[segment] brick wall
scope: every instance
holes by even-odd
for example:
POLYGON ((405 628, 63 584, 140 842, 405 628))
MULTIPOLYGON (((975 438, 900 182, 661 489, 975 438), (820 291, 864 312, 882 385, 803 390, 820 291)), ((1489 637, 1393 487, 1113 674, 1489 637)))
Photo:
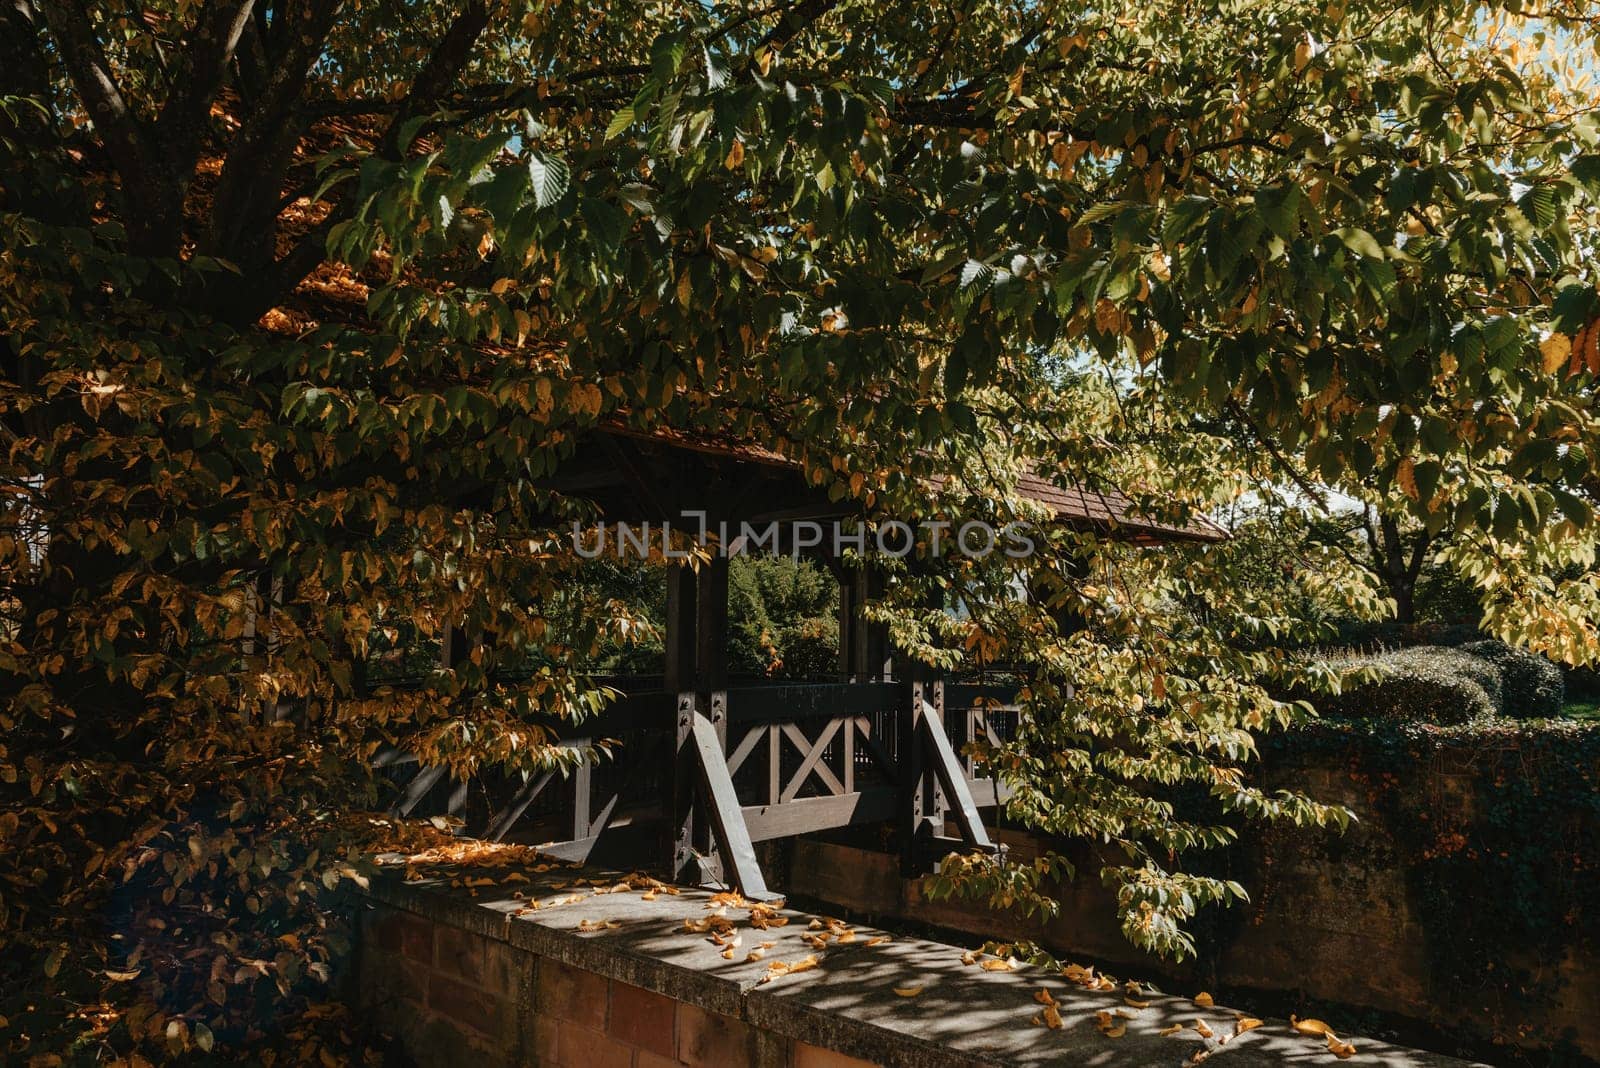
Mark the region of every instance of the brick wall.
MULTIPOLYGON (((1294 786, 1321 800, 1347 805, 1359 819, 1345 835, 1296 828, 1251 829, 1230 852, 1234 876, 1244 883, 1254 899, 1229 911, 1218 928, 1203 932, 1202 958, 1179 967, 1142 954, 1122 937, 1110 898, 1092 876, 1057 889, 1062 911, 1050 922, 993 912, 976 903, 928 900, 921 879, 901 879, 898 859, 885 853, 811 840, 793 842, 782 889, 801 898, 825 901, 868 917, 910 920, 986 938, 1037 940, 1064 954, 1107 962, 1130 974, 1260 997, 1274 1006, 1330 1004, 1382 1014, 1415 1038, 1429 1031, 1443 1047, 1462 1039, 1470 1048, 1519 1047, 1535 1058, 1562 1045, 1600 1062, 1600 961, 1590 945, 1569 944, 1558 959, 1542 959, 1534 951, 1498 964, 1504 968, 1558 979, 1551 994, 1533 1005, 1506 1005, 1486 990, 1440 979, 1430 964, 1430 938, 1440 937, 1412 883, 1404 843, 1370 799, 1370 784, 1330 758, 1321 767, 1311 758, 1281 770, 1279 785, 1294 786)), ((1435 812, 1463 822, 1475 819, 1471 767, 1461 759, 1440 759, 1412 770, 1403 787, 1431 800, 1435 812)), ((1024 833, 1003 831, 998 836, 1020 857, 1036 855, 1043 843, 1024 833)), ((1461 886, 1460 893, 1492 914, 1503 888, 1461 886)), ((1079 872, 1092 874, 1100 864, 1088 856, 1078 858, 1079 872)))
POLYGON ((871 1062, 762 1030, 743 1020, 511 945, 507 941, 383 902, 370 902, 362 912, 356 992, 359 1009, 400 1040, 408 1055, 423 1068, 477 1063, 482 1068, 537 1065, 543 1068, 740 1068, 866 1068, 871 1062))

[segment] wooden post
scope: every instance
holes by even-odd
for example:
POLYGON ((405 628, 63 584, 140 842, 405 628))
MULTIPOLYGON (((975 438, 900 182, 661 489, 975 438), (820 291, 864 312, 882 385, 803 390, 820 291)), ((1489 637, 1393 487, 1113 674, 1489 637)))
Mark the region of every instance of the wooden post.
MULTIPOLYGON (((919 874, 921 843, 942 834, 944 823, 944 799, 928 761, 928 747, 925 732, 930 726, 941 731, 944 708, 944 682, 936 670, 897 651, 894 669, 902 688, 898 712, 896 760, 899 771, 900 806, 899 829, 902 840, 902 867, 906 875, 919 874), (930 723, 924 723, 925 708, 931 708, 937 717, 930 723)), ((942 607, 942 603, 930 603, 929 607, 942 607)))
MULTIPOLYGON (((695 571, 695 671, 699 708, 715 735, 718 761, 725 761, 727 749, 728 630, 729 559, 719 552, 695 571)), ((700 882, 721 881, 724 877, 723 866, 707 808, 708 800, 702 793, 695 820, 693 844, 701 863, 700 882)), ((730 781, 726 791, 726 799, 735 799, 730 781)), ((711 788, 702 777, 701 785, 708 792, 711 788)), ((703 762, 705 753, 698 753, 703 762)))
POLYGON ((669 565, 667 571, 667 592, 664 642, 665 646, 664 687, 674 698, 674 767, 668 782, 664 808, 670 814, 672 870, 674 880, 693 879, 690 869, 693 858, 694 816, 697 776, 692 752, 694 716, 699 709, 694 679, 696 578, 693 571, 683 566, 669 565))

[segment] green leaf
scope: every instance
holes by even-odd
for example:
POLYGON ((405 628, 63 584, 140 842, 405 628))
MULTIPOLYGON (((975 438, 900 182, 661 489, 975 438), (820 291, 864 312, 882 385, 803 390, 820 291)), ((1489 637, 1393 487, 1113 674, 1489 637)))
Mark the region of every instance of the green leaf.
POLYGON ((535 150, 530 157, 528 167, 532 190, 536 205, 541 208, 549 207, 564 196, 570 185, 570 170, 564 159, 535 150))
POLYGON ((630 104, 619 109, 613 117, 607 127, 604 136, 605 140, 609 141, 618 137, 628 129, 636 120, 634 107, 630 104))
POLYGON ((1331 235, 1341 241, 1347 248, 1361 256, 1376 259, 1384 258, 1383 248, 1372 234, 1365 230, 1353 227, 1344 227, 1332 231, 1331 235))

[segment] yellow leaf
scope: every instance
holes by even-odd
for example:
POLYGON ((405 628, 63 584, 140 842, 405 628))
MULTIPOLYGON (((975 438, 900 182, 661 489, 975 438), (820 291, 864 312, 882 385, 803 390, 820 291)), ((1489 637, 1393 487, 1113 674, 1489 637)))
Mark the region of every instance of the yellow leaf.
POLYGON ((1356 1047, 1351 1043, 1339 1040, 1333 1033, 1329 1032, 1326 1036, 1328 1051, 1341 1059, 1346 1059, 1356 1054, 1356 1047))
POLYGON ((750 951, 745 958, 747 962, 760 960, 766 954, 766 948, 759 947, 750 951))
POLYGON ((1296 73, 1302 72, 1309 64, 1314 56, 1314 47, 1308 36, 1298 42, 1294 55, 1294 69, 1296 73))
POLYGON ((1034 995, 1034 1000, 1039 1003, 1045 1005, 1056 1005, 1057 1002, 1047 989, 1040 989, 1034 995))
POLYGON ((904 998, 911 998, 920 995, 926 987, 920 986, 902 987, 894 987, 894 993, 898 996, 904 998))
POLYGON ((1238 1035, 1263 1026, 1263 1020, 1252 1017, 1241 1017, 1236 1022, 1234 1035, 1238 1035))
POLYGON ((1571 339, 1561 332, 1551 332, 1539 345, 1542 358, 1543 371, 1548 374, 1558 373, 1567 363, 1572 351, 1571 339))
POLYGON ((1204 1007, 1213 1007, 1214 1001, 1211 995, 1207 992, 1202 991, 1193 998, 1194 1004, 1204 1007))
POLYGON ((892 939, 887 935, 879 935, 868 939, 863 945, 870 947, 889 942, 892 939))
POLYGON ((1396 473, 1396 481, 1404 494, 1414 501, 1420 500, 1420 492, 1416 482, 1413 460, 1409 457, 1403 457, 1397 466, 1396 473))
POLYGON ((1167 1037, 1176 1034, 1184 1030, 1184 1025, 1180 1024, 1174 1024, 1159 1031, 1160 1036, 1167 1037))
POLYGON ((1214 1033, 1204 1020, 1197 1019, 1193 1026, 1197 1033, 1206 1038, 1212 1037, 1214 1033))
POLYGON ((1125 996, 1124 998, 1125 1004, 1137 1009, 1149 1008, 1150 1002, 1138 1000, 1134 998, 1125 996))
POLYGON ((738 169, 742 164, 745 154, 745 147, 743 141, 739 139, 735 139, 727 154, 724 163, 725 167, 730 170, 738 169))
POLYGON ((1046 1027, 1053 1030, 1062 1029, 1063 1023, 1057 1006, 1052 1003, 1045 1006, 1041 1014, 1042 1019, 1046 1027))
POLYGON ((129 971, 116 971, 108 970, 104 972, 107 978, 119 982, 125 982, 134 980, 141 974, 141 970, 137 969, 129 971))
POLYGON ((980 967, 984 970, 989 971, 1014 970, 1020 966, 1020 962, 1012 958, 999 959, 993 958, 981 962, 980 967))
POLYGON ((1301 1020, 1291 1014, 1290 1023, 1292 1028, 1301 1033, 1311 1035, 1331 1035, 1332 1031, 1328 1024, 1319 1019, 1313 1018, 1301 1020))

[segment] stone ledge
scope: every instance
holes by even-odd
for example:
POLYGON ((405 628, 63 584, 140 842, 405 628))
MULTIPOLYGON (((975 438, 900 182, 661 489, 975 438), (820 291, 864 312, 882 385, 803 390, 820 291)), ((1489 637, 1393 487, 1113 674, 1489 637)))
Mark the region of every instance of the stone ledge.
MULTIPOLYGON (((577 876, 605 880, 603 872, 495 870, 499 885, 465 885, 477 873, 465 868, 460 876, 406 883, 391 876, 373 880, 367 895, 374 902, 505 945, 529 957, 528 968, 556 963, 749 1024, 763 1041, 762 1064, 798 1064, 803 1047, 879 1064, 940 1068, 999 1065, 1091 1064, 1113 1068, 1182 1063, 1203 1050, 1220 1064, 1241 1066, 1311 1062, 1394 1068, 1445 1068, 1466 1062, 1355 1038, 1358 1055, 1341 1062, 1325 1052, 1319 1042, 1273 1020, 1222 1045, 1194 1031, 1194 1020, 1204 1019, 1217 1036, 1231 1035, 1235 1013, 1221 1006, 1202 1009, 1187 999, 1154 995, 1145 1009, 1126 1008, 1120 993, 1090 991, 1036 968, 991 972, 963 964, 959 947, 898 935, 882 945, 865 945, 877 932, 857 925, 855 940, 818 952, 804 941, 812 915, 787 909, 788 926, 752 931, 742 909, 728 909, 744 940, 732 959, 683 924, 710 915, 713 893, 691 889, 645 901, 639 892, 600 893, 561 885, 577 876), (1052 1031, 1029 1023, 1039 1009, 1033 994, 1047 988, 1059 1003, 1064 1027, 1052 1031), (763 983, 769 961, 799 959, 815 954, 821 963, 811 970, 763 983), (1125 1036, 1108 1039, 1094 1026, 1097 1011, 1129 1012, 1125 1036), (775 942, 760 961, 745 961, 745 954, 762 940, 775 942), (915 997, 899 997, 894 988, 921 987, 915 997), (1191 1025, 1169 1037, 1159 1032, 1175 1024, 1191 1025), (772 1053, 772 1035, 785 1043, 783 1054, 772 1053), (530 898, 541 906, 524 912, 530 898)), ((647 1044, 633 1039, 637 1065, 662 1063, 645 1048, 672 1049, 666 1035, 647 1044)), ((533 1033, 547 1007, 532 1003, 518 1033, 533 1033)))

